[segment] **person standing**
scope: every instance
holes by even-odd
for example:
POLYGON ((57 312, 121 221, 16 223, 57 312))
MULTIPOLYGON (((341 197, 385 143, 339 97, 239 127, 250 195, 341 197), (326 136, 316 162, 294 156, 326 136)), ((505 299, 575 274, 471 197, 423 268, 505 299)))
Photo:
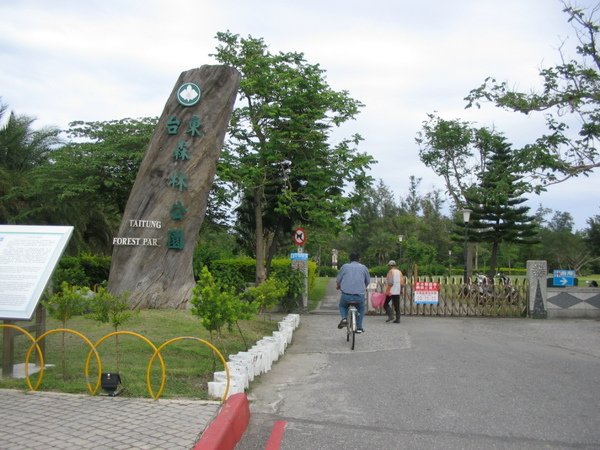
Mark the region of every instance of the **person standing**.
POLYGON ((387 314, 388 318, 386 322, 394 321, 394 323, 400 323, 400 298, 403 274, 396 266, 396 262, 393 260, 389 260, 388 265, 389 269, 386 278, 386 299, 384 305, 384 309, 387 314), (395 312, 395 321, 392 309, 390 306, 390 301, 392 302, 395 312))
POLYGON ((350 262, 343 265, 340 269, 336 278, 336 288, 341 291, 339 306, 339 311, 342 319, 338 325, 338 330, 346 327, 349 302, 357 303, 358 316, 357 319, 357 333, 364 333, 363 322, 365 307, 366 289, 370 283, 370 275, 367 267, 359 262, 359 254, 354 252, 350 254, 350 262))

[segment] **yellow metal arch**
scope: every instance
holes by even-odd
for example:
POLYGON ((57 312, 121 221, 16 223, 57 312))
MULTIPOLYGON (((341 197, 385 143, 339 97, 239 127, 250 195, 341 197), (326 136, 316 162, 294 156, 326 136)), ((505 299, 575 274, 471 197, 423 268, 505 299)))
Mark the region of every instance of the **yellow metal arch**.
MULTIPOLYGON (((151 390, 150 380, 151 367, 157 355, 159 355, 161 350, 172 343, 181 340, 195 340, 209 347, 219 358, 223 364, 226 374, 226 386, 224 394, 221 400, 223 404, 227 398, 230 385, 230 376, 229 369, 223 356, 217 348, 207 341, 193 336, 183 336, 171 339, 159 346, 149 361, 146 374, 147 384, 150 390, 151 390)), ((164 382, 165 378, 163 377, 161 385, 156 395, 151 391, 150 392, 152 396, 155 400, 159 398, 164 389, 164 382)))
MULTIPOLYGON (((87 388, 91 395, 95 394, 100 386, 101 382, 101 378, 102 366, 100 358, 92 342, 84 335, 74 330, 63 328, 56 329, 50 330, 40 336, 36 339, 36 343, 43 339, 47 336, 59 332, 64 332, 73 334, 79 337, 90 346, 91 350, 95 355, 98 367, 97 381, 95 387, 92 387, 89 381, 88 365, 85 366, 84 371, 84 376, 85 374, 87 388)), ((26 358, 26 364, 28 363, 31 352, 33 346, 31 346, 27 353, 26 358)))
MULTIPOLYGON (((138 333, 130 331, 116 331, 108 334, 99 339, 94 345, 94 348, 97 349, 99 345, 107 339, 112 336, 119 335, 129 335, 140 338, 146 342, 154 351, 153 355, 156 356, 157 352, 157 348, 149 339, 142 335, 138 333)), ((162 371, 161 382, 161 386, 165 384, 166 370, 164 362, 161 354, 159 352, 158 355, 162 371)), ((154 399, 154 394, 149 380, 147 376, 146 382, 147 382, 148 391, 154 399)), ((87 370, 91 357, 91 350, 86 359, 86 370, 87 370)))
POLYGON ((25 370, 26 382, 29 387, 31 391, 36 391, 39 387, 43 378, 44 366, 45 366, 44 361, 43 355, 39 346, 35 339, 29 332, 22 328, 18 326, 11 324, 0 324, 0 328, 9 328, 17 330, 28 337, 32 342, 32 347, 30 347, 25 365, 25 370), (38 356, 40 364, 40 370, 38 374, 38 380, 35 387, 32 386, 29 376, 28 369, 28 363, 30 351, 33 346, 35 346, 38 356))
POLYGON ((32 343, 26 354, 25 363, 25 372, 27 384, 32 391, 36 391, 39 387, 43 379, 45 365, 43 355, 38 343, 48 335, 60 332, 74 334, 83 340, 90 348, 85 362, 84 373, 88 390, 92 396, 98 391, 101 383, 102 364, 101 359, 97 351, 97 347, 107 339, 112 336, 121 334, 134 336, 139 338, 146 342, 154 351, 152 356, 149 361, 146 372, 146 382, 148 391, 152 398, 156 400, 161 396, 165 386, 166 378, 166 367, 161 352, 165 347, 175 342, 182 340, 193 340, 209 347, 218 357, 221 361, 225 369, 226 375, 226 386, 224 394, 221 400, 223 403, 227 398, 230 386, 230 373, 225 359, 218 349, 208 341, 192 336, 183 336, 171 339, 165 342, 157 348, 151 341, 141 334, 129 331, 118 331, 112 332, 102 337, 94 344, 83 334, 72 329, 60 328, 47 331, 41 335, 36 339, 28 332, 24 329, 15 325, 9 324, 0 324, 0 329, 5 327, 14 329, 26 335, 32 343), (40 369, 36 385, 32 386, 28 371, 29 360, 34 347, 36 348, 40 363, 40 369), (161 383, 158 391, 155 395, 151 385, 151 368, 157 356, 161 366, 161 383), (89 380, 89 366, 92 353, 94 354, 98 365, 96 386, 92 386, 89 380))

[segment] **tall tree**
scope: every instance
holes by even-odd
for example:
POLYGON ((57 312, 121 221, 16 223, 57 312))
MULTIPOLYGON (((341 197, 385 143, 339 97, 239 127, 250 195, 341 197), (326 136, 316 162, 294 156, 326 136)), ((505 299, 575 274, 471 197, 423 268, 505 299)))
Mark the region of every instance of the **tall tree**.
MULTIPOLYGON (((141 161, 147 149, 150 139, 158 120, 155 116, 135 119, 128 118, 101 122, 86 122, 80 121, 72 122, 67 132, 72 142, 63 149, 63 166, 65 170, 75 172, 81 183, 85 184, 87 190, 110 204, 122 215, 141 161)), ((65 186, 66 191, 73 190, 75 186, 65 186)))
POLYGON ((588 218, 587 221, 588 228, 584 231, 585 239, 586 246, 589 250, 594 259, 592 266, 593 273, 600 273, 600 215, 595 215, 595 216, 588 218))
POLYGON ((400 205, 403 209, 412 214, 417 215, 422 207, 422 199, 419 194, 418 189, 422 178, 418 178, 413 175, 409 176, 409 187, 408 194, 405 198, 401 199, 400 205))
POLYGON ((493 277, 497 268, 497 258, 500 244, 504 242, 515 244, 532 244, 538 241, 534 217, 528 215, 529 207, 521 205, 527 200, 523 195, 527 186, 518 173, 520 169, 516 165, 509 145, 503 136, 482 128, 475 133, 477 145, 485 156, 485 169, 481 176, 480 184, 470 189, 466 194, 467 205, 472 211, 472 220, 468 229, 468 234, 470 242, 488 242, 492 245, 489 266, 489 275, 493 277))
POLYGON ((256 261, 256 280, 259 284, 267 277, 267 255, 274 254, 273 247, 277 245, 277 236, 291 234, 288 223, 307 225, 325 225, 340 229, 342 216, 356 200, 351 187, 369 184, 370 178, 364 173, 373 161, 372 157, 358 152, 356 147, 362 138, 357 134, 334 144, 330 143, 332 129, 357 116, 362 103, 351 98, 346 91, 334 91, 326 82, 324 72, 318 65, 307 63, 302 53, 270 53, 263 40, 225 32, 216 34, 219 42, 215 56, 218 62, 234 67, 242 73, 240 89, 240 104, 234 111, 230 126, 229 139, 225 146, 219 176, 233 184, 243 199, 251 204, 253 221, 245 227, 253 230, 256 261))
POLYGON ((571 214, 567 212, 556 211, 551 219, 548 224, 548 228, 553 231, 557 232, 561 232, 565 231, 568 232, 572 232, 574 227, 574 220, 571 214))
POLYGON ((480 149, 476 148, 474 136, 475 130, 471 124, 457 119, 453 120, 443 119, 436 114, 430 113, 427 121, 422 122, 422 130, 418 132, 415 140, 420 147, 419 154, 421 161, 443 179, 447 192, 450 196, 456 209, 460 209, 464 207, 465 192, 477 183, 479 174, 483 172, 485 165, 485 159, 480 149))
POLYGON ((20 221, 18 216, 23 209, 27 209, 30 206, 21 199, 20 191, 27 188, 31 180, 30 174, 32 170, 49 163, 51 153, 61 141, 59 136, 60 132, 56 127, 46 127, 36 130, 32 126, 35 119, 25 115, 18 115, 11 111, 7 120, 3 119, 9 107, 0 102, 0 222, 7 223, 28 223, 20 221))
POLYGON ((394 200, 394 195, 390 188, 384 184, 381 179, 376 186, 368 186, 360 190, 361 202, 354 207, 348 221, 348 227, 351 237, 343 248, 346 252, 357 251, 361 254, 361 261, 368 265, 379 265, 384 264, 395 254, 399 231, 398 220, 401 210, 394 200))
POLYGON ((425 194, 421 201, 421 208, 423 212, 423 224, 417 237, 425 243, 435 247, 438 261, 436 261, 444 266, 446 262, 445 259, 453 247, 453 243, 450 237, 453 224, 451 220, 442 214, 442 208, 445 202, 441 193, 438 189, 425 194))
POLYGON ((73 252, 89 251, 106 254, 111 250, 113 236, 117 229, 138 169, 156 122, 155 118, 113 120, 105 122, 73 122, 67 131, 68 143, 52 152, 50 163, 39 165, 29 173, 28 185, 19 190, 19 198, 29 207, 21 209, 15 217, 20 223, 52 223, 74 225, 74 232, 69 249, 73 252))
POLYGON ((583 233, 579 232, 574 233, 565 229, 558 231, 553 230, 550 228, 543 228, 540 232, 541 244, 534 249, 533 254, 528 256, 537 259, 543 259, 548 261, 549 270, 558 269, 571 269, 578 272, 587 267, 593 267, 593 264, 599 260, 599 256, 594 256, 592 248, 586 243, 583 233))
POLYGON ((534 142, 521 149, 518 155, 525 171, 539 184, 531 186, 538 191, 543 190, 546 185, 558 183, 575 176, 588 173, 600 166, 600 155, 598 151, 598 143, 600 136, 600 55, 597 44, 600 28, 595 16, 599 9, 598 5, 587 11, 563 1, 564 11, 573 27, 578 43, 575 49, 577 58, 569 58, 564 42, 560 47, 561 63, 549 68, 542 68, 539 73, 542 83, 541 89, 529 92, 518 91, 512 88, 513 83, 499 82, 492 77, 488 77, 481 86, 471 91, 465 99, 468 103, 467 107, 475 106, 480 107, 481 102, 490 102, 500 108, 529 115, 538 113, 543 114, 546 120, 547 131, 534 142), (572 132, 569 124, 580 124, 577 133, 572 132))

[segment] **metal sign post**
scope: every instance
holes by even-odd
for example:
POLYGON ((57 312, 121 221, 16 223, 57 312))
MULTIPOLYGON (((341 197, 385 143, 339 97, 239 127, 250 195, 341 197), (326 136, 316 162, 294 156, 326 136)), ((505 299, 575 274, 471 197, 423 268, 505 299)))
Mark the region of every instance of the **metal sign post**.
POLYGON ((308 297, 307 293, 308 289, 308 253, 297 252, 299 253, 291 253, 291 264, 293 269, 301 271, 304 275, 304 279, 302 297, 303 308, 306 309, 308 306, 308 297))

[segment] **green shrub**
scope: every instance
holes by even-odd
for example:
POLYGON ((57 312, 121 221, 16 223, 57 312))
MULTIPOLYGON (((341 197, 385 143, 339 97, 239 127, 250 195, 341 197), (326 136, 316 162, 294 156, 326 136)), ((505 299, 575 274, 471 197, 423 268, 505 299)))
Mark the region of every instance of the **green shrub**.
POLYGON ((264 314, 278 304, 288 291, 288 286, 287 282, 274 276, 272 276, 257 286, 249 288, 243 293, 243 298, 250 302, 257 305, 260 312, 264 314))
POLYGON ((134 312, 130 310, 128 301, 129 293, 124 293, 118 296, 113 295, 103 286, 99 286, 89 303, 91 313, 88 315, 93 319, 102 323, 109 323, 116 332, 119 327, 130 319, 134 312))
MULTIPOLYGON (((90 292, 88 288, 79 286, 70 285, 66 282, 62 282, 60 291, 52 295, 46 300, 42 302, 48 313, 51 317, 61 322, 62 328, 66 328, 66 324, 68 320, 75 316, 82 315, 88 306, 90 292)), ((61 361, 63 380, 66 379, 65 338, 65 332, 62 332, 61 341, 61 361)))
POLYGON ((86 286, 90 286, 90 281, 81 265, 80 265, 78 257, 63 256, 60 260, 58 266, 57 266, 52 278, 52 282, 53 286, 60 286, 64 283, 71 285, 86 286))
POLYGON ((70 285, 85 286, 92 288, 95 286, 104 284, 108 281, 111 263, 111 257, 107 256, 86 254, 82 254, 78 256, 64 256, 60 259, 52 280, 54 286, 61 286, 64 281, 70 285))
POLYGON ((191 301, 193 314, 200 318, 205 329, 209 331, 212 339, 213 332, 221 334, 222 327, 226 325, 230 331, 235 323, 239 320, 249 319, 255 315, 257 306, 250 303, 241 301, 233 288, 228 286, 222 285, 216 281, 206 266, 201 269, 200 278, 193 291, 191 301))
POLYGON ((317 273, 318 271, 318 276, 323 277, 336 277, 339 270, 335 268, 330 266, 325 266, 319 265, 318 268, 317 273))
MULTIPOLYGON (((221 286, 229 286, 234 287, 237 292, 242 292, 248 284, 255 281, 255 267, 256 263, 254 259, 248 258, 239 258, 235 259, 225 259, 212 261, 208 267, 209 270, 221 286)), ((200 278, 199 274, 196 274, 196 279, 200 278)))
POLYGON ((66 282, 63 282, 59 291, 50 296, 48 299, 42 302, 48 313, 51 317, 61 322, 63 328, 66 328, 66 322, 71 318, 78 315, 82 315, 88 308, 89 302, 90 292, 89 288, 80 286, 72 285, 66 282))
POLYGON ((80 264, 89 280, 89 286, 91 287, 105 284, 108 280, 111 266, 111 256, 84 254, 79 256, 80 264))
POLYGON ((301 304, 301 300, 304 287, 304 275, 301 271, 293 269, 290 265, 279 265, 272 270, 271 277, 284 281, 287 287, 285 294, 280 300, 281 309, 286 313, 296 311, 301 304))
MULTIPOLYGON (((134 313, 130 310, 128 302, 129 293, 124 293, 118 296, 113 296, 104 286, 99 286, 89 303, 91 311, 89 317, 101 323, 110 323, 116 333, 119 327, 128 321, 134 313)), ((115 334, 115 362, 117 370, 119 370, 120 362, 119 334, 115 334)))
POLYGON ((386 276, 389 270, 389 269, 387 265, 383 266, 375 266, 369 267, 369 273, 371 277, 375 277, 376 276, 380 277, 382 276, 386 276))

